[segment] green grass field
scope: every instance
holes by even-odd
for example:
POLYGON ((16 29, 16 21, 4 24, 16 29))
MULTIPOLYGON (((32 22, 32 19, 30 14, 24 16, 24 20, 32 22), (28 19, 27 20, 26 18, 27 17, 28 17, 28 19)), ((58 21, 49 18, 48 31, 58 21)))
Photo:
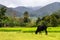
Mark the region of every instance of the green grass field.
MULTIPOLYGON (((0 28, 0 31, 11 32, 9 31, 13 32, 11 31, 15 32, 19 32, 17 31, 22 32, 20 31, 25 32, 35 32, 36 28, 36 27, 29 28, 27 27, 17 27, 13 28, 9 27, 4 27, 6 28, 0 28)), ((48 32, 60 32, 60 27, 48 27, 47 31, 48 29, 48 32)))
POLYGON ((53 27, 54 28, 50 27, 48 29, 48 35, 44 35, 46 34, 43 32, 40 34, 36 34, 34 33, 36 29, 35 27, 31 28, 26 28, 22 27, 16 28, 10 28, 6 27, 8 28, 0 28, 0 40, 60 40, 60 27, 55 27, 57 28, 53 27))
POLYGON ((37 34, 37 35, 33 33, 26 33, 14 32, 0 32, 0 40, 60 40, 60 33, 48 33, 48 35, 43 34, 45 33, 39 34, 37 34))

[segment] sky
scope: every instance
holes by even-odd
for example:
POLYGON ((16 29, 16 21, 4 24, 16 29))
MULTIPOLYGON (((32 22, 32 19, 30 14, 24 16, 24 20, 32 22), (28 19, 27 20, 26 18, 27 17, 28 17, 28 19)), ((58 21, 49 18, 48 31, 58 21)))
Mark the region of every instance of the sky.
POLYGON ((20 6, 31 7, 44 6, 54 2, 60 2, 60 0, 0 0, 0 4, 4 5, 8 7, 16 7, 20 6))

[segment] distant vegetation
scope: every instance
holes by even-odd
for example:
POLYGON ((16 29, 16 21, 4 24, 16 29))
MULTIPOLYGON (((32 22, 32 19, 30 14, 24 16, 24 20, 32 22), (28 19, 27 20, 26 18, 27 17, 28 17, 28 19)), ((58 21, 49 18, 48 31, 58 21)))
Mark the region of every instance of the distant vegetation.
MULTIPOLYGON (((2 7, 0 10, 0 27, 8 27, 8 26, 12 27, 16 26, 27 27, 35 27, 39 25, 42 25, 44 22, 48 27, 52 27, 50 26, 55 27, 59 25, 60 25, 60 10, 57 11, 52 13, 51 15, 48 15, 41 18, 42 17, 38 17, 37 20, 32 20, 29 15, 29 12, 28 11, 24 12, 23 17, 16 18, 18 17, 14 16, 16 15, 14 12, 12 17, 10 17, 5 15, 6 9, 7 11, 6 7, 2 7)), ((34 19, 34 18, 33 17, 33 19, 34 19)))

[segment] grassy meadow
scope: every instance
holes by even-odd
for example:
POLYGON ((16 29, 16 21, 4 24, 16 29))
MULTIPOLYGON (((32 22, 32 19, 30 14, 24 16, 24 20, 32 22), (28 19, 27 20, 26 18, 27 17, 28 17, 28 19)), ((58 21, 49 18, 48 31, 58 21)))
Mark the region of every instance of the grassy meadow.
POLYGON ((45 34, 43 31, 40 35, 39 33, 37 34, 34 33, 36 29, 36 27, 29 28, 21 27, 17 27, 13 28, 9 27, 4 27, 6 28, 0 28, 0 40, 60 40, 60 27, 50 27, 46 30, 48 30, 48 35, 45 35, 45 34))
POLYGON ((0 32, 0 40, 60 40, 60 33, 50 33, 49 31, 48 35, 43 34, 45 33, 39 34, 37 34, 37 35, 33 33, 26 33, 14 32, 0 32))

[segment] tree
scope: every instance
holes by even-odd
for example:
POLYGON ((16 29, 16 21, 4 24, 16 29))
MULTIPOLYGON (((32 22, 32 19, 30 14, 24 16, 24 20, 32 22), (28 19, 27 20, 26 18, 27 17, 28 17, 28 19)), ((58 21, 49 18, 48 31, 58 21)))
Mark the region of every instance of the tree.
POLYGON ((54 28, 55 27, 57 26, 57 18, 52 14, 50 17, 50 22, 54 28))
POLYGON ((27 11, 25 12, 24 13, 24 20, 23 18, 24 22, 24 23, 28 23, 29 21, 29 15, 27 11))
POLYGON ((5 18, 5 13, 7 9, 5 8, 7 7, 2 7, 0 10, 0 20, 5 18))
POLYGON ((60 15, 56 12, 55 11, 52 15, 56 17, 58 20, 60 17, 60 15))
POLYGON ((0 9, 0 26, 4 26, 3 25, 1 25, 5 23, 1 23, 7 18, 5 15, 6 10, 7 10, 5 6, 1 8, 0 9))
POLYGON ((36 25, 42 20, 38 17, 36 21, 36 25))

